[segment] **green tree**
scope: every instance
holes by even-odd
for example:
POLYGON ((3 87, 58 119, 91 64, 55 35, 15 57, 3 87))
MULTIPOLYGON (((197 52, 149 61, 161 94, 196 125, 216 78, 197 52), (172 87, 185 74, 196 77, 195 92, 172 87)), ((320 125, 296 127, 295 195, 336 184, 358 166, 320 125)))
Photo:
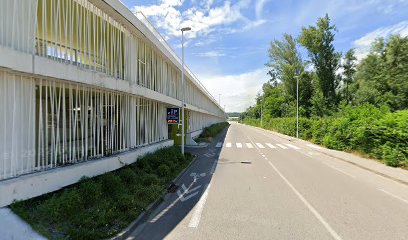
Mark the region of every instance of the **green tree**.
POLYGON ((351 101, 351 95, 349 90, 349 86, 353 83, 354 79, 354 76, 356 72, 356 62, 357 58, 355 56, 355 50, 353 49, 349 49, 351 50, 347 51, 344 57, 344 62, 342 66, 343 68, 343 81, 344 85, 343 88, 344 96, 344 100, 348 103, 352 102, 351 101))
POLYGON ((292 36, 288 34, 284 34, 282 40, 278 40, 276 39, 271 42, 270 47, 268 51, 269 55, 269 60, 266 66, 272 68, 276 78, 282 82, 285 92, 287 96, 288 100, 296 100, 296 80, 295 76, 299 76, 304 70, 304 65, 300 54, 298 50, 296 40, 292 36))
POLYGON ((359 105, 368 102, 377 106, 386 105, 390 107, 393 111, 408 108, 408 37, 402 37, 398 35, 393 35, 386 41, 382 38, 378 39, 373 43, 372 48, 368 56, 361 61, 357 68, 356 79, 353 87, 356 89, 355 100, 355 104, 359 105))
MULTIPOLYGON (((337 30, 335 26, 331 24, 329 16, 326 13, 326 16, 317 20, 316 26, 303 27, 301 33, 298 38, 299 43, 307 49, 309 57, 315 68, 318 85, 317 85, 321 90, 316 92, 323 95, 322 101, 315 101, 314 104, 324 104, 334 109, 338 101, 336 90, 339 84, 339 79, 336 73, 340 66, 340 61, 341 53, 335 51, 333 44, 335 33, 337 30)), ((316 106, 320 109, 324 108, 326 106, 316 106)))

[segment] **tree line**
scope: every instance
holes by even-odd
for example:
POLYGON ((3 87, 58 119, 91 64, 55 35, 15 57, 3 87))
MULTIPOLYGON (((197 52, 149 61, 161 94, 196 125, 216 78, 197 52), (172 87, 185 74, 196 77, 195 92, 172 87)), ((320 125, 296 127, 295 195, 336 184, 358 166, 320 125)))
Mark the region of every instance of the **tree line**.
POLYGON ((296 37, 289 34, 283 34, 282 38, 273 40, 268 51, 269 55, 269 60, 266 64, 269 70, 270 80, 262 86, 262 92, 257 95, 255 105, 250 107, 241 114, 241 118, 260 118, 262 107, 264 119, 295 116, 296 110, 296 81, 299 80, 299 111, 301 116, 309 118, 315 116, 320 117, 334 114, 342 103, 357 106, 365 103, 369 103, 377 107, 385 106, 389 107, 391 111, 395 111, 408 108, 408 38, 397 35, 393 35, 386 39, 380 38, 375 40, 368 55, 358 62, 354 49, 350 49, 344 54, 335 50, 333 43, 338 30, 327 15, 318 19, 315 25, 302 28, 300 34, 296 37), (307 59, 302 57, 301 51, 307 53, 307 59))
POLYGON ((317 19, 316 25, 302 27, 299 35, 295 37, 289 34, 285 34, 280 38, 272 41, 268 50, 270 60, 266 63, 270 80, 262 86, 262 92, 256 96, 256 103, 240 115, 240 120, 244 123, 274 130, 292 136, 296 136, 296 112, 297 80, 299 84, 299 137, 334 149, 356 151, 383 161, 390 166, 398 166, 408 168, 408 37, 393 35, 386 38, 379 38, 374 41, 368 54, 364 58, 358 60, 354 49, 350 49, 344 55, 336 50, 333 44, 337 30, 328 15, 317 19))

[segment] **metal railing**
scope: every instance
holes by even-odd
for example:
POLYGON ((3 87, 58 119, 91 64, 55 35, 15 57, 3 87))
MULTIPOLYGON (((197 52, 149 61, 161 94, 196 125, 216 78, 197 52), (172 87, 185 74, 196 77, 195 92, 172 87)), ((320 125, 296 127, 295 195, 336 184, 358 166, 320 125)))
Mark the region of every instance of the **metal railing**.
MULTIPOLYGON (((156 37, 159 41, 177 61, 180 65, 181 67, 182 63, 179 56, 175 53, 174 49, 170 46, 164 38, 154 26, 152 22, 140 11, 139 11, 135 13, 135 15, 156 37)), ((218 103, 212 95, 199 80, 197 76, 185 65, 185 69, 193 78, 192 80, 194 81, 203 88, 205 92, 216 105, 217 106, 224 111, 223 109, 218 103)))

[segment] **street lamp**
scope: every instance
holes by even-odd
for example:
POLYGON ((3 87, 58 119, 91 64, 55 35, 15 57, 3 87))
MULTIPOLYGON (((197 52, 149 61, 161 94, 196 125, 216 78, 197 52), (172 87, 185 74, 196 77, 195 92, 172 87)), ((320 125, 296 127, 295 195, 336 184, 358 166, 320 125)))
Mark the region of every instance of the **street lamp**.
POLYGON ((185 28, 181 28, 182 36, 182 135, 181 139, 182 145, 182 154, 184 157, 184 145, 185 137, 184 139, 185 131, 185 116, 184 111, 185 101, 185 97, 184 78, 184 33, 185 31, 189 31, 192 29, 189 27, 183 27, 185 28))
POLYGON ((299 98, 298 94, 299 84, 299 76, 295 76, 296 80, 296 138, 298 138, 299 128, 299 110, 298 112, 299 104, 299 98))

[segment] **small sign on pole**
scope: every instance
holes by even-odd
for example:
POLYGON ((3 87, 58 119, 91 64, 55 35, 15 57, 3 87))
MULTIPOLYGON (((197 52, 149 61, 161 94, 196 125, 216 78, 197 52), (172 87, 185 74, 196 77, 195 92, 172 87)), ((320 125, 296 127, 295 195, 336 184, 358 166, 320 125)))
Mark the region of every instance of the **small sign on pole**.
POLYGON ((167 108, 167 123, 170 124, 179 124, 180 120, 180 109, 178 108, 167 108))

